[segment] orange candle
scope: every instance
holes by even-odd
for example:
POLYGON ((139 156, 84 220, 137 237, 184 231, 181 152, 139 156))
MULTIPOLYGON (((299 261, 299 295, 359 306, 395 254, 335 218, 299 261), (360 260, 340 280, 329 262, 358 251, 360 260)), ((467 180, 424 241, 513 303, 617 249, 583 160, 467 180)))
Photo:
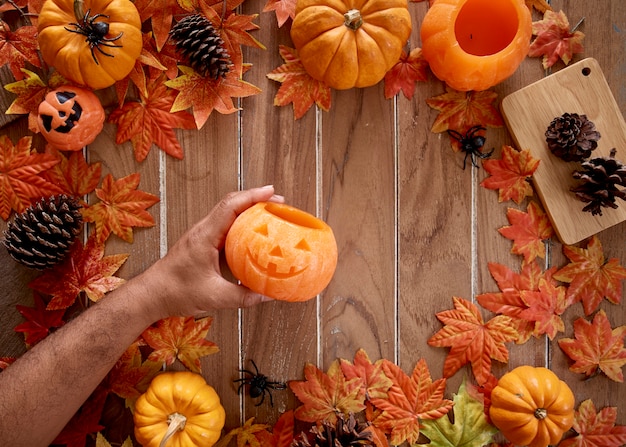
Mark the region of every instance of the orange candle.
POLYGON ((434 75, 456 90, 462 91, 477 90, 486 90, 511 76, 528 53, 532 31, 532 20, 530 12, 523 0, 437 0, 430 8, 421 25, 422 52, 434 75))

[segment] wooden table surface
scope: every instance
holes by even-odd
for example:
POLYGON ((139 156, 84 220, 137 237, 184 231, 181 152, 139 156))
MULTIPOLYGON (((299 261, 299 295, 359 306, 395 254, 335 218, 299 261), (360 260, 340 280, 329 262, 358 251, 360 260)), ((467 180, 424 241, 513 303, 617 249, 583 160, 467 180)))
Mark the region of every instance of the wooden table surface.
MULTIPOLYGON (((332 282, 318 298, 302 303, 270 302, 252 309, 217 311, 208 337, 220 347, 220 352, 202 359, 203 376, 218 390, 227 412, 227 429, 254 415, 258 422, 274 423, 281 412, 298 405, 290 390, 274 392, 274 407, 238 396, 232 380, 238 377, 237 370, 253 359, 265 375, 280 381, 302 379, 305 362, 311 362, 325 370, 335 358, 351 359, 360 347, 374 360, 387 357, 409 374, 419 359, 425 358, 434 378, 440 378, 448 349, 428 346, 427 341, 442 326, 435 313, 453 308, 453 296, 475 301, 477 294, 499 291, 486 266, 495 261, 519 272, 521 257, 510 253, 512 243, 496 231, 507 224, 506 211, 509 207, 526 210, 526 203, 498 203, 497 192, 478 186, 488 175, 484 168, 462 170, 463 154, 453 152, 447 136, 429 131, 438 112, 426 105, 426 100, 444 92, 444 84, 433 77, 417 86, 412 101, 401 95, 391 100, 384 99, 383 83, 370 88, 333 91, 330 112, 312 109, 302 118, 295 121, 292 107, 277 107, 272 104, 279 85, 265 75, 283 63, 277 50, 280 44, 291 46, 287 25, 278 29, 274 13, 261 13, 265 0, 245 0, 242 13, 258 15, 259 30, 252 33, 267 49, 244 49, 244 60, 253 65, 244 79, 262 89, 262 93, 242 100, 240 112, 229 115, 213 113, 200 131, 176 131, 184 150, 184 160, 175 160, 154 146, 145 161, 136 163, 131 144, 115 145, 115 125, 109 124, 87 151, 90 162, 101 161, 104 173, 119 178, 138 171, 142 177, 139 189, 159 196, 161 201, 149 209, 157 224, 149 229, 135 229, 132 245, 114 236, 107 241, 107 254, 127 253, 131 255, 117 275, 130 279, 163 255, 167 247, 229 191, 272 183, 290 204, 323 218, 332 226, 338 243, 339 263, 332 282)), ((552 8, 564 11, 572 24, 584 16, 585 51, 573 59, 597 58, 621 110, 626 112, 626 2, 622 0, 552 0, 552 8)), ((534 338, 522 345, 509 344, 509 364, 493 363, 496 377, 521 364, 548 366, 572 387, 578 404, 591 397, 597 408, 618 406, 617 424, 626 425, 626 386, 601 375, 588 380, 568 370, 568 359, 557 345, 557 338, 573 337, 572 321, 584 315, 579 303, 563 314, 566 330, 553 341, 534 338)), ((23 320, 14 305, 32 305, 32 292, 26 285, 38 274, 14 263, 4 249, 0 251, 0 356, 18 356, 25 351, 23 337, 12 329, 23 320)), ((546 76, 539 58, 527 58, 513 76, 493 89, 502 97, 546 76)), ((599 233, 606 256, 617 258, 626 265, 625 223, 599 233)), ((499 158, 502 145, 514 143, 505 128, 487 130, 487 148, 496 148, 492 158, 499 158)), ((409 4, 414 26, 409 47, 420 47, 419 27, 429 2, 409 4)), ((626 324, 625 304, 616 305, 604 300, 600 308, 606 311, 614 328, 626 324)), ((545 268, 567 264, 558 239, 549 240, 545 268)), ((24 117, 1 128, 14 140, 29 133, 24 117)), ((447 397, 457 390, 467 366, 448 381, 447 397)), ((43 140, 38 137, 34 142, 43 150, 43 140)), ((482 308, 485 320, 494 315, 482 308)), ((560 62, 552 70, 564 68, 560 62)))

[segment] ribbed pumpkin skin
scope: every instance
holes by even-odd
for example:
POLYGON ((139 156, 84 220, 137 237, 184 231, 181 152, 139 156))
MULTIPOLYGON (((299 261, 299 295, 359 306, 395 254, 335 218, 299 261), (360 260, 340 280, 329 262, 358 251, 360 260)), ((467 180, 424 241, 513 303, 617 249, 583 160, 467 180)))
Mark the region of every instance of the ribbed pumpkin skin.
POLYGON ((329 86, 336 89, 348 89, 354 87, 367 87, 375 84, 382 80, 385 74, 399 59, 402 49, 411 34, 411 18, 407 8, 407 0, 297 0, 296 13, 291 29, 291 37, 306 71, 314 78, 324 82, 329 86), (346 19, 343 15, 352 10, 358 10, 364 23, 354 31, 345 25, 346 19))
POLYGON ((97 18, 95 22, 107 22, 109 26, 108 38, 113 38, 123 33, 119 39, 110 43, 123 46, 118 48, 104 46, 100 48, 114 57, 102 55, 95 47, 94 51, 98 64, 93 59, 89 44, 84 35, 68 31, 64 28, 76 29, 69 23, 80 23, 74 12, 74 0, 45 0, 38 21, 38 40, 42 56, 47 63, 55 67, 64 77, 73 82, 96 90, 108 87, 129 74, 141 52, 143 44, 141 30, 141 23, 138 11, 130 0, 84 0, 83 10, 92 17, 97 14, 110 16, 97 18))
POLYGON ((511 76, 528 53, 532 32, 532 20, 531 15, 523 0, 437 0, 429 9, 423 20, 420 31, 423 57, 428 62, 433 74, 457 91, 481 91, 491 88, 511 76))
POLYGON ((571 428, 573 424, 575 399, 571 389, 550 370, 542 367, 520 366, 501 377, 491 394, 490 417, 493 423, 509 441, 516 445, 532 447, 545 447, 558 444, 562 437, 563 433, 571 428), (539 409, 545 409, 546 418, 538 419, 534 413, 539 409))

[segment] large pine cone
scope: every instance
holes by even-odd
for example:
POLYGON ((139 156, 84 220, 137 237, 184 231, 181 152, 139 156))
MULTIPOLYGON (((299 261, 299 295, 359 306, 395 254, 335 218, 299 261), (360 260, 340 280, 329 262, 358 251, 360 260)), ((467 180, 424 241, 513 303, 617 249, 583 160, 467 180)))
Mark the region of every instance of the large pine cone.
POLYGON ((203 76, 215 79, 226 76, 232 64, 229 53, 224 46, 224 42, 209 20, 201 14, 193 14, 184 18, 173 26, 170 32, 173 42, 185 61, 197 72, 203 76))
POLYGON ((588 120, 586 115, 579 115, 575 113, 566 113, 561 116, 554 119, 550 124, 545 133, 546 141, 551 152, 565 161, 582 161, 590 157, 592 151, 596 149, 600 135, 592 121, 588 120))
POLYGON ((82 216, 80 212, 81 206, 77 199, 64 195, 58 195, 42 199, 22 213, 16 215, 5 230, 2 242, 13 259, 30 268, 41 270, 51 267, 63 260, 82 228, 82 216))
POLYGON ((582 163, 583 170, 574 172, 572 177, 584 181, 578 186, 571 189, 575 194, 578 199, 588 204, 582 210, 590 212, 594 215, 602 215, 602 207, 618 208, 615 202, 616 197, 626 201, 626 190, 620 190, 617 186, 626 186, 626 165, 615 159, 616 150, 612 149, 609 157, 598 157, 582 163))
POLYGON ((310 429, 309 434, 303 433, 293 441, 292 447, 346 447, 375 446, 373 439, 372 432, 366 430, 368 424, 359 424, 355 417, 351 412, 347 420, 343 414, 338 415, 336 425, 326 421, 319 426, 315 426, 310 429))

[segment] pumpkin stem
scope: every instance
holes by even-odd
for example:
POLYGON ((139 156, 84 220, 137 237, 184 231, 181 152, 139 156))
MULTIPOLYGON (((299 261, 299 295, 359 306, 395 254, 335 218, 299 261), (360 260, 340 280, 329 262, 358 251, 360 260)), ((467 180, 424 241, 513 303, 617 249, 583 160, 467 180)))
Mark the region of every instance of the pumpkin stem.
POLYGON ((168 428, 163 437, 158 447, 165 447, 169 439, 178 431, 184 430, 187 418, 183 415, 177 412, 169 415, 167 420, 168 424, 168 428))
POLYGON ((74 13, 76 18, 79 23, 83 20, 85 16, 84 9, 84 0, 74 0, 73 5, 74 13))
POLYGON ((359 10, 357 9, 352 9, 347 12, 343 15, 345 20, 344 25, 354 31, 355 31, 363 24, 363 20, 359 10))
POLYGON ((537 408, 534 412, 534 417, 539 420, 542 420, 546 418, 548 414, 547 410, 544 408, 537 408))

